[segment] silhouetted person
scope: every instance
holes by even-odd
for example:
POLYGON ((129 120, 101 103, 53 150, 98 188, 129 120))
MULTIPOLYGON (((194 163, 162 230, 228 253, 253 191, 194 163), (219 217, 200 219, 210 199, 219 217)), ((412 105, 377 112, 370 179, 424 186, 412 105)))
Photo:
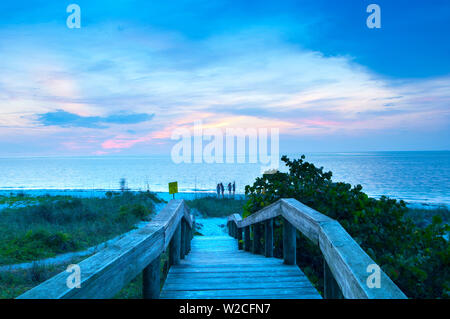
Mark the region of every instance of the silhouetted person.
POLYGON ((220 198, 220 194, 221 190, 220 183, 218 183, 216 189, 217 189, 217 193, 219 199, 220 198))
POLYGON ((229 183, 227 189, 228 187, 229 195, 231 196, 232 187, 231 182, 229 183))
POLYGON ((222 182, 221 181, 220 185, 222 196, 223 199, 224 197, 224 187, 222 182))
POLYGON ((235 194, 235 190, 236 186, 235 185, 235 181, 233 181, 232 188, 233 194, 233 198, 235 194))

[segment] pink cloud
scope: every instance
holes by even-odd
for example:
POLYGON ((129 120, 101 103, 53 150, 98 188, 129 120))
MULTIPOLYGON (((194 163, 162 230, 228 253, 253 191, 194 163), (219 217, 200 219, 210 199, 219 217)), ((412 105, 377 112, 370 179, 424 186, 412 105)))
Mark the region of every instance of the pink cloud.
POLYGON ((321 126, 330 127, 340 126, 343 124, 341 123, 336 121, 332 121, 319 119, 307 119, 303 121, 304 124, 311 125, 321 126))
POLYGON ((101 144, 102 148, 105 149, 124 149, 133 147, 134 145, 138 143, 147 142, 151 140, 151 135, 136 138, 134 137, 118 136, 112 139, 107 140, 101 144))

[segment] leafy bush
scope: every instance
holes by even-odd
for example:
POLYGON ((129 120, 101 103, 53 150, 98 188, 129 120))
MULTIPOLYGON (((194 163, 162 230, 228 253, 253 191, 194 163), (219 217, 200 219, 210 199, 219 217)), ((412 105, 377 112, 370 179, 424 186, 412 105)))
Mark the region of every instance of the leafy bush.
MULTIPOLYGON (((433 217, 432 223, 424 228, 418 227, 406 214, 408 210, 404 202, 384 197, 377 199, 368 197, 362 190, 361 184, 354 187, 346 183, 331 181, 332 174, 305 161, 303 155, 300 159, 292 160, 283 155, 282 160, 289 169, 288 173, 265 174, 256 180, 252 186, 246 185, 246 195, 250 198, 244 209, 244 216, 251 214, 281 198, 294 198, 339 222, 355 240, 381 267, 409 298, 449 298, 450 278, 448 270, 450 252, 448 243, 444 236, 449 230, 448 224, 443 224, 438 216, 433 217)), ((310 274, 320 290, 323 289, 322 258, 319 250, 299 233, 298 238, 298 263, 302 268, 309 267, 304 271, 310 274)), ((280 254, 281 236, 275 230, 276 250, 280 254)))

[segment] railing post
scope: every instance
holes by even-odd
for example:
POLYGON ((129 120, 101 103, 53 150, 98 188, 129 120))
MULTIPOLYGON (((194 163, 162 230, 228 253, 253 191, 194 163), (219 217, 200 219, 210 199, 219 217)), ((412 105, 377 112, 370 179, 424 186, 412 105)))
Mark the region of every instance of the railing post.
POLYGON ((180 263, 181 233, 181 223, 179 223, 176 229, 170 242, 169 249, 169 265, 177 265, 180 263))
POLYGON ((245 228, 244 226, 244 247, 245 251, 251 251, 251 247, 250 230, 250 226, 246 226, 245 228))
POLYGON ((239 250, 243 249, 242 236, 242 228, 237 227, 237 232, 238 248, 239 250))
POLYGON ((257 223, 253 225, 253 253, 258 254, 260 254, 262 249, 261 248, 261 228, 259 223, 257 223))
POLYGON ((290 224, 288 220, 284 218, 283 221, 283 249, 284 263, 288 265, 295 265, 296 263, 296 231, 295 227, 290 224))
POLYGON ((184 218, 183 217, 180 221, 181 230, 180 247, 180 259, 184 259, 184 258, 186 254, 186 223, 184 220, 184 218))
POLYGON ((191 232, 192 231, 190 227, 186 221, 185 224, 185 230, 186 228, 184 240, 185 242, 185 255, 187 255, 190 251, 191 232))
POLYGON ((159 299, 160 293, 160 267, 161 257, 160 255, 154 259, 148 266, 143 269, 143 299, 159 299))
POLYGON ((273 219, 272 219, 265 221, 265 256, 268 257, 273 257, 273 219))
POLYGON ((191 242, 194 237, 195 225, 193 222, 192 226, 189 231, 189 236, 188 247, 190 253, 191 250, 191 242))
POLYGON ((338 285, 325 259, 323 259, 324 271, 324 298, 327 299, 344 299, 344 297, 339 286, 338 285))

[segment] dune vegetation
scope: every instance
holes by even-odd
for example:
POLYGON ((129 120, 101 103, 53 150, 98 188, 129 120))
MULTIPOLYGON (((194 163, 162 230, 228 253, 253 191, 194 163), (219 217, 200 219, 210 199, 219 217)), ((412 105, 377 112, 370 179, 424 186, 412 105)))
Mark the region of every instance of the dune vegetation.
MULTIPOLYGON (((286 173, 265 174, 256 180, 254 184, 246 186, 246 194, 249 199, 245 206, 244 216, 247 216, 276 201, 281 198, 294 198, 339 222, 355 240, 401 289, 409 298, 450 298, 450 276, 448 269, 450 258, 450 250, 448 240, 449 225, 443 221, 444 217, 448 222, 448 210, 444 209, 425 212, 407 208, 405 202, 385 197, 378 199, 371 198, 362 191, 361 185, 352 186, 346 183, 331 181, 332 174, 305 161, 303 156, 299 159, 291 160, 283 155, 282 160, 290 171, 286 173)), ((297 262, 319 290, 323 292, 323 259, 318 248, 297 231, 297 262)), ((278 257, 282 256, 281 220, 275 220, 275 253, 278 257)))
POLYGON ((240 198, 219 198, 215 196, 210 196, 186 201, 187 205, 192 209, 196 209, 203 217, 226 217, 232 214, 237 213, 242 213, 243 207, 246 202, 246 200, 240 198))
MULTIPOLYGON (((246 198, 219 198, 212 196, 185 201, 188 206, 199 213, 202 218, 228 216, 234 213, 241 213, 245 217, 281 198, 293 197, 307 205, 339 221, 348 232, 410 298, 449 298, 450 279, 448 274, 449 252, 448 238, 450 213, 446 207, 431 209, 407 208, 404 202, 384 197, 377 199, 368 197, 359 185, 353 187, 349 184, 332 182, 332 172, 326 172, 301 158, 294 160, 282 157, 290 172, 284 173, 265 174, 246 188, 246 198)), ((28 196, 21 194, 10 196, 0 196, 0 205, 4 206, 0 213, 0 265, 34 261, 64 253, 79 251, 98 244, 135 228, 137 223, 143 220, 150 220, 155 210, 155 204, 163 202, 150 192, 131 192, 124 190, 120 192, 107 192, 103 198, 79 198, 68 196, 28 196)), ((7 272, 0 272, 0 298, 13 298, 65 269, 68 265, 46 266, 36 263, 30 269, 7 272)), ((298 232, 297 239, 297 262, 319 291, 323 291, 323 261, 319 250, 298 232)), ((141 298, 142 277, 138 276, 118 293, 115 298, 141 298)), ((282 222, 279 218, 275 220, 275 256, 282 258, 282 222)), ((161 264, 162 284, 168 271, 167 257, 164 253, 161 264)))
MULTIPOLYGON (((45 196, 25 198, 21 195, 20 202, 29 203, 25 207, 5 208, 0 213, 0 265, 12 264, 32 261, 55 256, 62 253, 78 251, 98 244, 133 229, 140 220, 149 220, 154 210, 154 204, 161 201, 153 193, 147 192, 108 192, 104 198, 78 198, 67 196, 45 196)), ((8 203, 20 201, 18 198, 11 198, 8 203)))

